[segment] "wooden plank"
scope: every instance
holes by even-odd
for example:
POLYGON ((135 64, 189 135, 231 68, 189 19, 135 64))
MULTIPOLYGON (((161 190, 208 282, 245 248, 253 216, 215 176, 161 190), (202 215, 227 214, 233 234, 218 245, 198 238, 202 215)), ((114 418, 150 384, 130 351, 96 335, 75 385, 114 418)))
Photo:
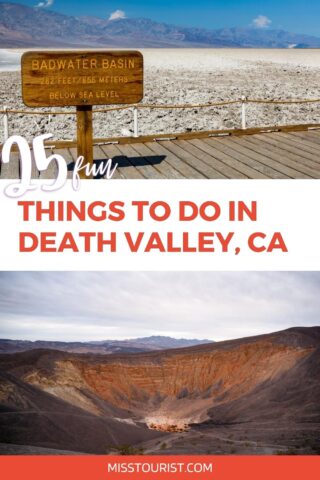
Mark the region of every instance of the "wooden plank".
POLYGON ((277 135, 279 135, 279 139, 289 145, 292 145, 299 149, 309 153, 314 156, 319 157, 319 148, 318 148, 306 139, 304 140, 297 138, 291 136, 290 134, 281 133, 277 135))
POLYGON ((249 141, 249 138, 242 138, 237 140, 242 143, 240 144, 251 150, 256 154, 266 156, 270 160, 277 162, 278 166, 277 168, 284 173, 293 178, 314 178, 318 175, 314 171, 310 171, 306 174, 304 166, 296 162, 291 162, 287 160, 280 154, 268 148, 268 149, 258 140, 249 141))
POLYGON ((93 139, 96 143, 101 143, 105 141, 110 142, 116 141, 120 143, 144 143, 167 138, 175 139, 177 140, 182 139, 205 138, 215 135, 232 135, 243 136, 266 132, 267 131, 305 131, 312 127, 320 127, 320 124, 303 124, 301 125, 291 125, 267 126, 244 129, 223 129, 203 131, 197 131, 177 133, 167 132, 168 133, 159 134, 145 135, 137 137, 122 137, 100 138, 93 139))
MULTIPOLYGON (((319 178, 320 172, 319 168, 314 168, 309 166, 304 163, 301 159, 297 161, 291 158, 277 148, 270 145, 268 147, 269 157, 283 164, 300 172, 304 175, 308 175, 312 178, 319 178)), ((245 138, 245 143, 254 145, 254 150, 259 152, 264 151, 266 147, 263 143, 260 138, 255 137, 245 138)))
POLYGON ((0 169, 1 167, 0 173, 1 179, 19 179, 20 177, 20 157, 18 153, 18 152, 11 151, 9 163, 0 163, 0 169))
POLYGON ((267 176, 255 170, 240 162, 239 160, 229 156, 216 147, 217 142, 213 145, 212 141, 209 145, 208 141, 194 139, 196 140, 189 140, 188 143, 193 145, 197 147, 204 152, 206 152, 216 159, 221 162, 222 168, 221 172, 224 173, 229 174, 230 178, 268 178, 267 176))
POLYGON ((57 164, 56 161, 51 161, 47 169, 43 171, 39 172, 39 176, 38 178, 42 180, 49 179, 53 179, 57 178, 58 170, 57 164))
MULTIPOLYGON (((39 172, 36 166, 33 149, 31 149, 32 164, 31 173, 31 178, 34 179, 39 179, 39 172)), ((51 153, 49 149, 49 151, 50 153, 47 153, 47 156, 51 155, 51 153)), ((20 171, 20 175, 21 177, 21 173, 20 171)))
POLYGON ((154 152, 160 155, 166 155, 166 162, 172 166, 178 171, 179 171, 183 178, 201 179, 206 178, 204 175, 183 161, 178 157, 168 150, 163 146, 163 142, 148 142, 144 144, 154 152))
MULTIPOLYGON (((232 175, 232 178, 237 178, 234 171, 239 172, 245 177, 253 177, 256 171, 259 178, 265 178, 271 176, 275 178, 287 178, 293 176, 295 170, 295 178, 319 178, 320 157, 318 155, 320 136, 320 132, 314 131, 305 131, 305 133, 292 134, 272 133, 267 134, 225 137, 213 137, 194 140, 151 142, 131 148, 129 157, 123 154, 122 146, 107 145, 95 147, 95 152, 106 154, 104 148, 113 150, 113 154, 119 156, 125 163, 118 168, 115 178, 158 178, 176 176, 173 178, 224 178, 232 175), (161 164, 151 165, 147 158, 153 153, 166 156, 161 164), (130 155, 143 164, 138 165, 138 169, 131 164, 130 155), (279 170, 279 163, 292 170, 286 170, 286 174, 279 170), (215 177, 212 171, 202 171, 204 164, 213 169, 215 177), (145 167, 152 168, 147 175, 145 172, 145 167), (228 170, 220 170, 222 166, 231 168, 228 170), (309 151, 302 150, 306 144, 309 151), (298 177, 296 172, 303 173, 298 177), (273 159, 277 164, 269 162, 273 159), (252 155, 254 151, 259 155, 252 155), (209 149, 204 145, 210 145, 209 149)), ((19 161, 13 157, 9 165, 3 165, 0 174, 2 178, 20 178, 19 161), (11 165, 10 171, 7 169, 11 165)), ((54 151, 61 154, 70 161, 78 157, 74 148, 65 150, 55 149, 54 151)), ((49 170, 42 173, 41 178, 54 178, 56 174, 56 165, 52 163, 49 170)), ((37 178, 37 173, 34 169, 32 178, 37 178)))
MULTIPOLYGON (((114 180, 120 180, 124 179, 124 177, 118 169, 117 167, 113 174, 111 179, 114 180)), ((114 168, 113 166, 112 168, 114 168)))
POLYGON ((171 141, 164 141, 160 143, 162 144, 170 151, 175 155, 188 164, 197 170, 207 178, 215 179, 216 178, 226 178, 226 176, 222 174, 201 160, 201 158, 195 156, 171 141))
POLYGON ((76 146, 72 147, 69 147, 68 149, 71 154, 72 157, 75 162, 77 159, 77 151, 76 146))
MULTIPOLYGON (((71 147, 69 148, 68 149, 68 150, 71 155, 73 162, 76 162, 77 158, 78 160, 78 155, 77 148, 75 147, 71 147)), ((69 177, 69 172, 68 174, 68 179, 69 177)), ((59 148, 58 152, 60 150, 59 148)), ((80 178, 82 178, 81 175, 80 178)))
MULTIPOLYGON (((99 146, 94 146, 93 150, 94 158, 94 162, 98 162, 95 164, 98 165, 99 164, 101 160, 106 160, 107 155, 106 154, 99 146)), ((72 148, 68 149, 71 154, 72 159, 72 163, 76 161, 78 157, 77 156, 77 149, 75 148, 72 148)), ((68 174, 68 178, 71 178, 72 176, 72 171, 71 171, 69 176, 69 171, 68 174)), ((117 176, 115 175, 113 178, 114 178, 117 176)))
POLYGON ((72 155, 69 149, 66 148, 64 149, 53 150, 53 153, 56 153, 62 155, 66 161, 68 173, 67 171, 67 177, 68 179, 72 178, 73 172, 73 168, 74 160, 72 155))
POLYGON ((299 146, 293 142, 277 135, 278 134, 270 134, 270 138, 276 139, 278 142, 282 144, 283 148, 284 149, 292 153, 294 153, 298 155, 302 158, 311 159, 309 160, 317 161, 317 156, 306 151, 301 145, 300 149, 299 146), (273 136, 276 135, 275 137, 273 136))
MULTIPOLYGON (((110 158, 102 149, 100 146, 97 145, 93 147, 94 163, 98 166, 102 163, 106 164, 106 163, 110 158)), ((120 179, 124 178, 123 176, 117 168, 114 172, 112 179, 120 179)), ((113 164, 117 162, 112 162, 112 169, 113 169, 115 165, 113 164)), ((102 178, 105 178, 105 174, 104 177, 102 178)))
POLYGON ((143 179, 145 178, 129 160, 127 156, 122 154, 116 146, 112 145, 101 145, 100 147, 107 157, 112 159, 116 163, 118 164, 117 170, 121 177, 125 179, 143 179))
POLYGON ((249 142, 253 137, 262 144, 266 145, 268 149, 271 149, 276 152, 280 154, 283 158, 288 159, 289 162, 293 161, 299 164, 312 169, 318 172, 319 170, 320 162, 303 158, 297 153, 293 153, 288 151, 283 148, 283 144, 278 141, 273 139, 266 135, 264 136, 259 135, 248 138, 249 142))
POLYGON ((153 179, 159 179, 163 177, 154 167, 147 158, 139 156, 136 152, 131 145, 119 145, 117 147, 121 153, 129 158, 130 163, 134 165, 139 172, 146 178, 153 179))
POLYGON ((215 148, 220 150, 226 154, 231 158, 233 158, 243 164, 247 165, 257 172, 257 174, 254 173, 251 178, 261 178, 257 176, 260 174, 264 175, 269 178, 277 179, 288 178, 286 175, 284 175, 268 165, 260 161, 255 158, 252 158, 247 155, 236 149, 235 145, 229 143, 228 138, 224 139, 211 138, 204 141, 215 148))
MULTIPOLYGON (((320 132, 318 131, 314 131, 312 130, 307 132, 309 138, 311 138, 314 143, 318 145, 320 144, 320 132)), ((304 132, 296 132, 299 133, 306 133, 304 132)))
MULTIPOLYGON (((314 131, 303 131, 301 132, 294 132, 294 136, 297 138, 306 139, 314 145, 319 147, 320 143, 320 135, 318 132, 314 131)), ((291 136, 291 131, 290 134, 291 136)))
POLYGON ((243 138, 231 137, 229 143, 235 147, 235 149, 252 158, 265 163, 284 175, 284 178, 309 178, 309 177, 291 168, 286 166, 279 162, 272 159, 268 154, 268 149, 263 150, 263 153, 256 151, 249 143, 249 146, 243 142, 243 138))
POLYGON ((237 170, 234 167, 227 164, 220 160, 214 149, 205 144, 203 140, 180 140, 178 144, 197 158, 202 160, 227 178, 248 178, 248 176, 237 170))
MULTIPOLYGON (((115 142, 119 144, 125 144, 140 143, 153 142, 157 139, 170 138, 180 140, 178 139, 210 138, 211 136, 216 137, 216 135, 222 136, 227 135, 245 136, 272 131, 283 131, 287 132, 298 131, 308 131, 309 128, 320 128, 320 124, 306 124, 302 125, 294 125, 263 127, 250 128, 245 130, 241 129, 226 129, 216 130, 187 132, 174 134, 170 133, 155 135, 146 135, 138 137, 111 137, 95 138, 92 142, 97 144, 115 142)), ((67 140, 53 141, 51 140, 44 143, 47 146, 53 146, 56 148, 71 148, 77 145, 75 140, 67 140)), ((315 133, 318 131, 313 129, 310 133, 315 133)), ((2 144, 0 144, 0 152, 2 148, 2 144)))
POLYGON ((289 139, 308 149, 311 153, 315 152, 315 155, 319 155, 320 149, 320 144, 314 141, 310 136, 309 132, 293 132, 295 133, 281 134, 284 135, 289 139))
MULTIPOLYGON (((182 174, 174 168, 168 163, 166 161, 166 156, 162 154, 163 155, 157 155, 156 157, 161 159, 160 163, 155 163, 154 166, 162 175, 164 178, 173 179, 181 179, 185 177, 182 174)), ((155 157, 155 154, 146 144, 135 144, 131 146, 139 155, 143 155, 144 157, 149 159, 155 157)))
POLYGON ((299 148, 293 143, 289 144, 279 137, 275 136, 275 137, 271 134, 262 138, 262 141, 264 141, 272 144, 286 152, 297 156, 300 160, 304 161, 306 160, 311 161, 316 164, 320 162, 319 161, 315 155, 312 155, 307 152, 305 152, 299 148))

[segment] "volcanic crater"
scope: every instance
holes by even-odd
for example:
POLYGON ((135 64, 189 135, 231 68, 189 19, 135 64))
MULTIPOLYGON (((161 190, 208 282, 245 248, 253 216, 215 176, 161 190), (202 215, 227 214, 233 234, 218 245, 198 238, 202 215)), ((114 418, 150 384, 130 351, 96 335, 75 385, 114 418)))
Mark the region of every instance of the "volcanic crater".
POLYGON ((52 350, 32 350, 20 353, 0 355, 0 420, 2 445, 12 444, 89 453, 108 453, 126 443, 150 454, 165 453, 287 453, 291 451, 308 454, 319 452, 320 424, 320 327, 296 328, 265 335, 190 347, 143 353, 102 355, 92 354, 77 354, 52 350))

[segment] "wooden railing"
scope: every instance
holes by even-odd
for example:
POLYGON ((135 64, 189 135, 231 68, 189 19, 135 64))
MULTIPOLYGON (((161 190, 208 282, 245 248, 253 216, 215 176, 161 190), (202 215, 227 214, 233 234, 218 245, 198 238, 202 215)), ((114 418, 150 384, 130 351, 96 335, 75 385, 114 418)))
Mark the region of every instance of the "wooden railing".
MULTIPOLYGON (((279 105, 286 105, 311 104, 320 103, 320 98, 314 99, 290 99, 280 100, 252 99, 243 96, 241 99, 223 101, 197 104, 182 104, 178 105, 164 104, 150 104, 122 105, 103 108, 95 108, 92 113, 107 113, 112 111, 131 110, 133 115, 133 137, 137 138, 139 135, 139 124, 138 111, 144 109, 165 109, 169 110, 178 109, 207 108, 221 107, 231 105, 241 105, 241 129, 247 129, 247 104, 254 104, 279 105)), ((0 111, 2 116, 3 126, 3 142, 9 138, 9 116, 18 114, 29 115, 49 115, 50 118, 53 115, 76 115, 76 110, 45 110, 12 109, 5 106, 0 111)))

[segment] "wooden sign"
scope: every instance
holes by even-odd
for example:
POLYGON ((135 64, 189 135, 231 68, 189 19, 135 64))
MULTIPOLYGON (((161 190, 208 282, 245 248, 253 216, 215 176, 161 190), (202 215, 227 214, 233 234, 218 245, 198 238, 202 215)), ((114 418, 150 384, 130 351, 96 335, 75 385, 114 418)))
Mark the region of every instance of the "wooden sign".
MULTIPOLYGON (((143 55, 137 51, 31 51, 23 54, 21 61, 22 87, 22 95, 24 103, 30 107, 77 106, 77 156, 83 156, 86 163, 93 164, 93 144, 92 105, 127 104, 134 104, 140 102, 143 97, 143 55)), ((88 178, 83 173, 82 178, 88 178)))
POLYGON ((143 99, 143 55, 137 51, 53 51, 44 52, 30 51, 22 55, 21 63, 22 81, 22 95, 24 103, 29 107, 56 106, 101 105, 116 104, 128 104, 137 103, 143 99))

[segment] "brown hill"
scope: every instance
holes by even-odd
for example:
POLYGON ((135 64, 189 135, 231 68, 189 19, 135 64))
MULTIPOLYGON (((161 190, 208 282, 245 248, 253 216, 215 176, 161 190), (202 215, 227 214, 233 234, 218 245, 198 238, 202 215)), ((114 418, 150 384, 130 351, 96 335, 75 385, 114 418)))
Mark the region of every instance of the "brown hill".
POLYGON ((178 348, 208 343, 212 343, 212 340, 202 339, 178 339, 165 336, 152 336, 147 337, 123 340, 109 340, 86 342, 74 342, 51 341, 38 340, 34 341, 7 339, 0 339, 0 353, 15 353, 37 349, 42 349, 59 350, 72 353, 84 353, 105 354, 120 353, 124 354, 129 353, 137 353, 147 351, 159 350, 173 348, 178 348))
MULTIPOLYGON (((122 444, 125 440, 134 446, 143 441, 151 453, 157 453, 158 440, 151 439, 162 434, 155 429, 169 431, 171 446, 167 453, 202 453, 201 441, 196 448, 187 440, 182 447, 175 443, 177 432, 183 430, 186 437, 210 434, 210 443, 215 446, 213 432, 223 428, 223 439, 230 429, 239 433, 244 425, 255 433, 260 427, 264 449, 261 453, 269 453, 265 446, 270 439, 280 449, 290 447, 292 438, 296 439, 295 447, 308 454, 318 449, 315 439, 319 438, 320 406, 320 327, 291 329, 267 335, 179 349, 136 354, 114 355, 73 354, 51 350, 36 350, 10 355, 0 355, 0 368, 6 375, 1 383, 0 396, 3 412, 0 416, 1 432, 4 424, 7 433, 1 442, 27 445, 28 431, 32 430, 33 445, 70 450, 70 445, 76 445, 75 450, 101 452, 101 439, 87 443, 63 440, 56 431, 52 432, 51 443, 46 441, 43 412, 50 411, 56 422, 57 413, 76 409, 73 415, 80 419, 75 426, 69 429, 71 435, 80 439, 78 429, 93 425, 92 432, 108 432, 104 444, 122 444), (22 416, 29 423, 25 424, 23 439, 18 428, 22 416), (15 422, 5 423, 9 411, 15 422), (275 438, 276 433, 284 437, 279 447, 279 438, 275 438), (29 406, 40 402, 40 406, 32 410, 29 406), (303 446, 307 435, 310 445, 303 446), (34 425, 38 422, 36 435, 34 425)), ((252 445, 248 453, 253 453, 252 445)))
POLYGON ((76 405, 76 397, 73 404, 64 401, 8 374, 0 374, 0 397, 1 401, 0 412, 0 442, 27 445, 55 449, 70 450, 89 453, 106 453, 110 446, 139 442, 159 436, 156 432, 149 430, 142 424, 138 426, 133 424, 123 423, 120 418, 125 415, 118 409, 111 409, 102 401, 87 393, 90 402, 95 403, 99 406, 99 411, 104 413, 98 416, 83 408, 83 404, 76 405))

